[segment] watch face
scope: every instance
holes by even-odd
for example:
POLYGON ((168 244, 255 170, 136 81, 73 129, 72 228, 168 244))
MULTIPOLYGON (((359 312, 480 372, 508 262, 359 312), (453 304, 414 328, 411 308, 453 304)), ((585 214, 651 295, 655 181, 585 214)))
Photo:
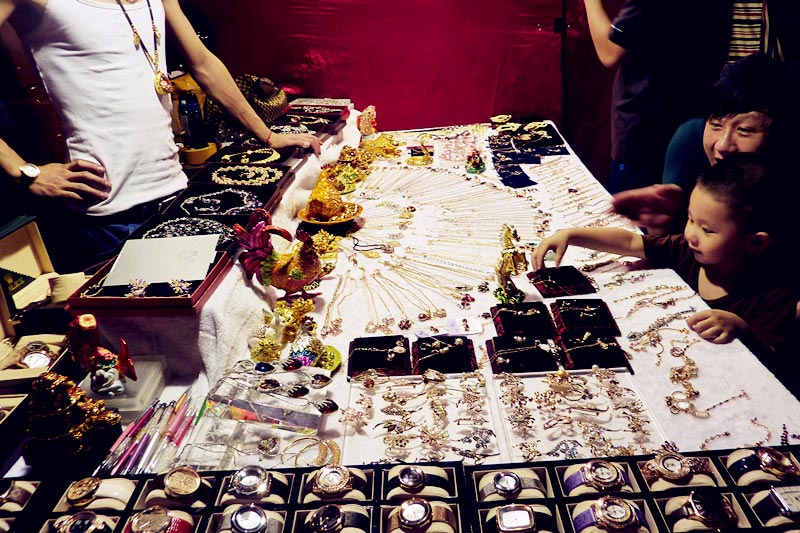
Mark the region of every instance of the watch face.
POLYGON ((432 509, 429 503, 425 500, 417 498, 413 498, 406 501, 400 506, 399 515, 399 522, 402 527, 410 529, 415 529, 425 527, 432 519, 432 509))
POLYGON ((269 480, 269 475, 263 467, 257 466, 249 466, 241 469, 234 473, 231 479, 231 488, 236 494, 244 496, 256 494, 264 489, 269 480))
POLYGON ((33 351, 25 354, 22 358, 20 362, 28 368, 44 368, 50 365, 51 359, 49 352, 37 351, 33 351))
POLYGON ((178 498, 191 496, 197 492, 201 484, 201 479, 198 473, 193 469, 189 467, 177 467, 165 473, 164 480, 164 487, 165 493, 169 496, 178 498))
POLYGON ((513 504, 497 508, 496 512, 497 528, 500 533, 511 532, 517 532, 534 530, 536 526, 535 521, 535 514, 529 505, 523 505, 513 504))
POLYGON ((131 519, 131 533, 162 533, 167 530, 170 520, 168 513, 168 509, 162 506, 152 506, 134 515, 131 519))
POLYGON ((513 472, 500 472, 494 475, 493 483, 498 493, 504 496, 512 496, 520 492, 521 488, 521 481, 518 475, 513 472))
POLYGON ((625 483, 620 470, 613 464, 603 460, 591 460, 584 466, 584 470, 586 481, 595 488, 600 489, 609 489, 619 487, 625 483))
POLYGON ((72 483, 67 490, 66 495, 67 502, 72 506, 81 506, 86 505, 91 502, 93 497, 100 485, 101 481, 99 478, 93 477, 88 477, 72 483))
POLYGON ((55 521, 54 526, 59 533, 86 533, 90 531, 98 531, 98 527, 102 527, 103 523, 93 511, 82 511, 71 515, 61 517, 55 521))
POLYGON ((309 519, 309 524, 312 530, 318 533, 329 533, 337 531, 342 527, 343 518, 341 508, 337 505, 330 504, 313 511, 309 519))
POLYGON ((28 178, 34 179, 40 175, 40 171, 39 167, 33 164, 29 163, 25 163, 19 167, 19 170, 28 178))
POLYGON ((775 449, 767 447, 764 447, 754 450, 761 462, 763 470, 773 474, 781 478, 800 476, 800 470, 792 461, 789 456, 775 449))
POLYGON ((322 468, 315 474, 314 483, 314 490, 327 494, 333 494, 345 491, 351 487, 351 473, 346 467, 335 465, 330 465, 322 468))
POLYGON ((631 504, 625 500, 614 496, 605 496, 597 500, 593 505, 594 511, 598 524, 608 529, 626 529, 638 524, 638 518, 631 504))
POLYGON ((795 516, 800 515, 800 486, 783 486, 781 487, 772 487, 770 491, 773 497, 777 501, 779 508, 781 514, 785 516, 795 516))
POLYGON ((426 480, 424 471, 420 468, 415 466, 408 466, 399 471, 398 478, 402 488, 408 491, 420 491, 425 485, 426 480))
POLYGON ((657 469, 664 478, 671 480, 676 480, 684 478, 691 473, 690 465, 686 459, 681 455, 671 452, 665 452, 656 457, 655 465, 657 469))
POLYGON ((264 510, 253 504, 237 508, 231 518, 231 524, 235 533, 255 533, 263 531, 267 521, 264 510))

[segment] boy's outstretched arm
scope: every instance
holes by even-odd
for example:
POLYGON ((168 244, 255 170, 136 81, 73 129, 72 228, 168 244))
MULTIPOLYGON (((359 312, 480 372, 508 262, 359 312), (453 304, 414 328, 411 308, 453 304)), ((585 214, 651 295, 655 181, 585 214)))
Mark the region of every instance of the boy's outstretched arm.
POLYGON ((540 242, 532 253, 532 268, 537 270, 545 266, 544 261, 545 255, 551 250, 555 252, 555 265, 559 266, 564 255, 569 245, 574 245, 595 250, 633 257, 644 258, 644 247, 642 235, 627 230, 615 228, 570 228, 559 231, 540 242))

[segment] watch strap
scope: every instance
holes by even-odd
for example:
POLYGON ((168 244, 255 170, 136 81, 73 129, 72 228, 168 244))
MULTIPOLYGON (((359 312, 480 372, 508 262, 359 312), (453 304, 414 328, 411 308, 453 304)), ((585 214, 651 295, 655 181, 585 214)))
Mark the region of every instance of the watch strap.
MULTIPOLYGON (((350 487, 345 491, 357 490, 367 495, 367 481, 359 475, 355 473, 353 469, 347 468, 350 473, 349 480, 350 487)), ((318 489, 316 482, 316 476, 318 471, 311 474, 310 478, 305 482, 304 489, 304 494, 313 493, 318 496, 328 496, 331 495, 318 489)), ((342 492, 331 493, 334 494, 341 494, 342 492)))
POLYGON ((234 484, 229 483, 226 492, 235 498, 250 500, 262 499, 271 495, 277 496, 283 499, 284 502, 288 500, 290 489, 288 484, 275 476, 271 471, 267 473, 268 478, 267 483, 269 490, 262 493, 259 492, 255 492, 251 494, 242 494, 237 491, 234 484))
MULTIPOLYGON (((351 527, 366 532, 370 532, 370 517, 366 514, 354 511, 348 511, 341 508, 341 519, 342 517, 341 529, 351 527)), ((308 514, 305 523, 305 531, 308 533, 316 533, 309 523, 310 518, 314 511, 313 511, 308 514)))
MULTIPOLYGON (((532 531, 546 530, 553 531, 557 531, 557 527, 554 516, 551 514, 546 514, 532 509, 534 515, 535 523, 535 529, 532 531)), ((495 514, 485 522, 485 526, 490 533, 499 533, 497 526, 497 515, 495 514)))
POLYGON ((751 506, 756 514, 761 520, 764 523, 777 516, 782 515, 781 510, 781 505, 776 501, 772 491, 766 491, 767 493, 760 501, 751 506))
POLYGON ((401 475, 394 476, 387 480, 385 490, 386 494, 395 489, 400 488, 405 492, 418 492, 425 487, 436 487, 444 489, 448 494, 452 493, 453 488, 452 484, 448 479, 436 474, 425 472, 425 476, 424 483, 420 486, 418 490, 409 489, 401 485, 401 475))
POLYGON ((734 482, 738 484, 739 480, 745 473, 756 470, 760 470, 762 467, 762 462, 758 454, 754 452, 741 459, 736 461, 728 467, 728 471, 734 482))
MULTIPOLYGON (((543 482, 538 478, 527 476, 518 476, 520 483, 520 491, 526 489, 537 489, 546 494, 546 488, 543 482)), ((499 492, 493 479, 479 490, 479 499, 484 501, 487 497, 499 492)), ((517 492, 514 496, 515 497, 519 496, 519 492, 517 492)), ((485 474, 490 475, 493 477, 493 474, 485 474)))
POLYGON ((169 518, 169 524, 167 528, 164 533, 192 533, 194 529, 194 525, 188 521, 178 516, 170 515, 169 518))
POLYGON ((21 507, 25 505, 30 497, 31 493, 14 480, 9 480, 8 485, 0 494, 0 508, 7 503, 15 503, 21 507))
MULTIPOLYGON (((431 512, 430 516, 432 522, 443 522, 449 524, 455 531, 457 528, 456 518, 455 514, 449 505, 443 502, 435 501, 429 501, 431 512)), ((388 519, 386 532, 389 533, 393 530, 400 529, 405 529, 401 526, 400 517, 400 507, 396 507, 390 513, 388 519)))
MULTIPOLYGON (((583 511, 573 518, 573 525, 576 533, 578 533, 591 526, 596 526, 598 522, 593 503, 589 508, 583 511)), ((637 525, 642 525, 647 523, 644 512, 640 509, 628 503, 629 504, 637 519, 637 525)))
POLYGON ((573 473, 564 480, 564 485, 565 493, 568 495, 575 489, 583 485, 589 485, 598 490, 612 491, 624 485, 630 485, 629 478, 624 468, 619 468, 615 463, 608 463, 619 472, 621 481, 617 487, 606 488, 595 487, 589 482, 586 476, 585 470, 588 464, 583 466, 577 471, 573 473))

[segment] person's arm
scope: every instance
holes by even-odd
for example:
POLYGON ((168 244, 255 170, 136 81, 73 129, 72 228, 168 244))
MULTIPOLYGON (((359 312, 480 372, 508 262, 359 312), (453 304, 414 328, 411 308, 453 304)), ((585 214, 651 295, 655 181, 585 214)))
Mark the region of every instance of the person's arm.
POLYGON ((187 60, 193 77, 200 87, 218 102, 234 117, 264 143, 275 148, 287 146, 300 146, 313 149, 318 154, 320 150, 319 140, 311 134, 283 134, 273 133, 261 119, 242 94, 230 73, 221 60, 208 50, 198 36, 180 7, 178 0, 163 0, 168 25, 179 47, 187 60))
POLYGON ((596 52, 601 63, 606 67, 611 68, 617 65, 625 53, 624 48, 611 41, 610 36, 612 29, 612 23, 603 5, 602 0, 584 0, 590 33, 596 52))
POLYGON ((621 255, 641 258, 645 257, 643 239, 641 235, 624 229, 614 228, 571 228, 558 231, 550 237, 541 241, 532 253, 533 270, 537 270, 545 266, 544 258, 549 251, 555 251, 555 265, 559 266, 564 254, 570 244, 582 247, 621 255))

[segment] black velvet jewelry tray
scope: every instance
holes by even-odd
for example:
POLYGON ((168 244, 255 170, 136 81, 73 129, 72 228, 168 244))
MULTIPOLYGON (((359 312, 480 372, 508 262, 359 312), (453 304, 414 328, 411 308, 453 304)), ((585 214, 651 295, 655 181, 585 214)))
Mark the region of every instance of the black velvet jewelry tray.
POLYGON ((500 304, 489 309, 498 336, 525 334, 530 334, 537 338, 552 338, 556 335, 555 327, 552 321, 548 307, 542 302, 524 302, 517 304, 500 304))
POLYGON ((282 164, 296 155, 298 150, 296 147, 288 147, 275 149, 281 157, 272 161, 259 161, 259 154, 255 153, 250 154, 246 154, 247 151, 254 151, 268 148, 254 139, 252 145, 232 144, 219 149, 216 153, 209 157, 205 162, 207 164, 229 164, 233 165, 244 164, 282 164), (249 156, 249 163, 241 162, 241 158, 238 154, 249 156), (230 160, 224 159, 230 156, 230 160))
POLYGON ((348 353, 348 377, 352 378, 367 370, 372 369, 387 375, 412 375, 411 357, 408 339, 400 334, 391 336, 361 337, 353 339, 350 343, 348 353))
POLYGON ((506 336, 504 337, 494 337, 486 341, 487 350, 493 373, 497 374, 505 372, 518 373, 554 371, 558 369, 561 358, 560 350, 553 340, 550 344, 547 339, 537 339, 525 336, 506 336), (554 348, 557 353, 553 353, 554 348))
POLYGON ((577 369, 591 369, 593 365, 603 368, 613 368, 626 367, 632 375, 634 373, 628 360, 627 355, 613 336, 599 335, 592 331, 574 331, 566 332, 559 337, 559 344, 571 362, 572 368, 577 369))
POLYGON ((191 183, 170 205, 165 212, 164 216, 195 216, 199 217, 214 216, 249 216, 253 209, 260 208, 270 211, 280 200, 281 196, 277 184, 272 184, 250 187, 228 186, 211 183, 191 183), (224 194, 228 191, 254 197, 258 204, 246 205, 235 196, 224 194), (193 202, 192 198, 200 199, 193 202), (209 203, 209 199, 215 203, 209 203), (233 213, 227 212, 233 209, 233 213))
POLYGON ((465 336, 439 335, 417 339, 412 345, 412 374, 422 374, 425 370, 432 369, 447 374, 469 372, 478 369, 474 351, 473 341, 465 336))
POLYGON ((550 304, 554 321, 558 332, 561 336, 567 332, 577 332, 584 333, 591 330, 595 335, 616 337, 621 335, 620 329, 603 299, 592 298, 582 299, 572 299, 566 298, 556 300, 550 304))
POLYGON ((283 164, 251 164, 241 165, 221 164, 208 164, 201 170, 192 177, 190 183, 205 183, 217 185, 223 187, 247 188, 262 187, 266 185, 274 185, 279 189, 284 188, 284 183, 293 179, 293 167, 283 164), (244 180, 244 183, 230 184, 213 182, 212 177, 216 171, 235 166, 252 168, 256 169, 265 167, 277 169, 283 174, 269 182, 263 183, 254 182, 248 185, 245 171, 232 175, 230 179, 239 180, 244 180))
POLYGON ((563 296, 569 296, 596 293, 596 289, 589 278, 575 267, 571 265, 564 266, 545 268, 527 274, 528 278, 544 298, 549 298, 563 296))

